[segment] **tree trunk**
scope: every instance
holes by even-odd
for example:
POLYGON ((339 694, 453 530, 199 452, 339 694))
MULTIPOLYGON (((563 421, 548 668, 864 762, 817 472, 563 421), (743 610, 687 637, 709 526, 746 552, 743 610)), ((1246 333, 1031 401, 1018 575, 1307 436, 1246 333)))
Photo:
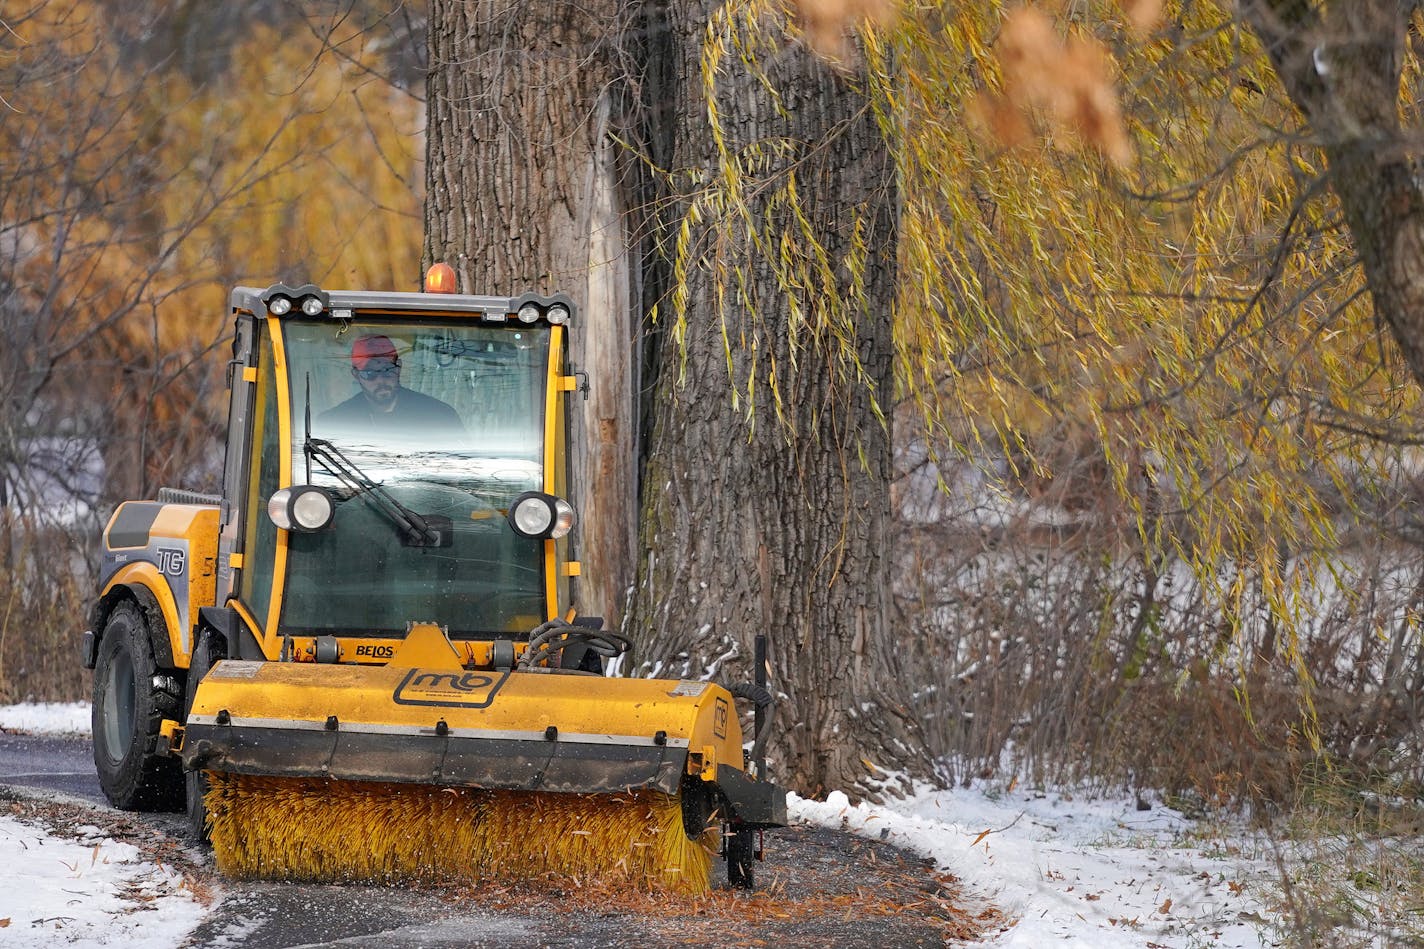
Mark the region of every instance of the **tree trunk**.
POLYGON ((515 0, 431 0, 429 11, 428 129, 425 263, 442 260, 455 267, 462 293, 567 292, 579 308, 570 353, 575 369, 588 373, 589 398, 572 397, 577 554, 585 567, 575 603, 581 613, 605 616, 614 627, 632 574, 635 515, 633 292, 611 132, 619 114, 616 47, 620 2, 612 0, 579 3, 522 3, 515 0))
MULTIPOLYGON (((890 614, 891 449, 888 426, 875 407, 891 399, 895 231, 892 159, 864 100, 814 55, 791 47, 768 59, 765 86, 738 64, 721 78, 715 99, 733 154, 756 144, 787 143, 746 185, 752 218, 770 235, 799 233, 786 201, 793 183, 806 221, 833 265, 826 281, 782 279, 733 213, 688 218, 694 256, 686 278, 686 332, 681 346, 665 328, 643 486, 642 558, 630 619, 646 671, 668 676, 749 681, 754 636, 768 634, 771 687, 778 696, 777 728, 769 750, 775 778, 807 794, 840 787, 874 795, 890 771, 923 771, 915 722, 910 714, 890 614), (832 327, 840 316, 849 347, 842 350, 832 327), (858 355, 863 376, 844 360, 848 351, 858 355), (868 247, 862 267, 848 263, 868 247), (722 307, 718 289, 730 290, 722 307)), ((669 4, 673 54, 675 179, 694 183, 674 198, 683 216, 720 171, 698 65, 709 8, 688 0, 669 4)))
POLYGON ((1410 5, 1393 0, 1336 0, 1328 4, 1307 4, 1292 0, 1251 0, 1242 6, 1245 16, 1262 41, 1290 97, 1307 120, 1328 162, 1330 184, 1339 201, 1361 260, 1377 314, 1389 328, 1415 380, 1424 385, 1424 183, 1424 172, 1417 157, 1417 133, 1402 128, 1399 98, 1410 5))

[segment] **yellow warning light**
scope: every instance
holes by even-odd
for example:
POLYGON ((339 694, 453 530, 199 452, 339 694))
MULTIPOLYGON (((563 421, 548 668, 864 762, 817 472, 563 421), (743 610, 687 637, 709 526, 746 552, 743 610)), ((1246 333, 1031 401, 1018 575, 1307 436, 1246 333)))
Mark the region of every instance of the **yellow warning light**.
POLYGON ((456 293, 456 276, 454 270, 449 264, 442 262, 437 262, 430 267, 425 276, 424 283, 425 292, 451 294, 456 293))

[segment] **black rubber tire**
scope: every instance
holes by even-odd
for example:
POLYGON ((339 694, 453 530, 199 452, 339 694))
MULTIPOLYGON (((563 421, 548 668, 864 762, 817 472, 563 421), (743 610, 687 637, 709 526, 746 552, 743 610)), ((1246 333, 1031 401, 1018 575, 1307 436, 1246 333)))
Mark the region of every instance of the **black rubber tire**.
POLYGON ((728 881, 732 887, 750 890, 754 888, 754 866, 756 854, 755 830, 745 827, 734 827, 729 829, 724 845, 726 853, 728 881))
POLYGON ((109 615, 97 651, 93 680, 92 718, 93 756, 102 789, 111 804, 121 809, 140 811, 178 810, 182 797, 182 774, 178 758, 158 753, 161 740, 159 729, 163 718, 176 718, 180 696, 155 684, 155 679, 171 681, 171 676, 158 674, 146 620, 137 604, 127 600, 117 605, 109 615))
MULTIPOLYGON (((187 816, 189 838, 198 846, 210 844, 210 832, 203 798, 209 788, 203 769, 184 770, 185 809, 187 816)), ((201 631, 190 662, 183 709, 185 724, 192 707, 198 686, 203 678, 215 662, 226 657, 220 640, 210 632, 201 631)))

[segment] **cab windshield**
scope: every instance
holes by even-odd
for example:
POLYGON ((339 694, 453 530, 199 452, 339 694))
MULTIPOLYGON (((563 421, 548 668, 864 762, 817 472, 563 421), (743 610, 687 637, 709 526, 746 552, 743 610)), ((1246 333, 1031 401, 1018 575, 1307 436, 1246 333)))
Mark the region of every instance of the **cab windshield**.
POLYGON ((434 621, 455 636, 525 632, 545 619, 541 542, 516 535, 504 518, 511 501, 522 492, 543 488, 543 418, 549 339, 548 328, 496 327, 461 322, 433 325, 360 318, 352 322, 287 320, 282 325, 290 390, 292 483, 326 487, 337 499, 333 525, 323 532, 290 532, 281 631, 290 634, 336 632, 400 636, 411 621, 434 621), (429 538, 409 530, 408 515, 433 529, 429 538))

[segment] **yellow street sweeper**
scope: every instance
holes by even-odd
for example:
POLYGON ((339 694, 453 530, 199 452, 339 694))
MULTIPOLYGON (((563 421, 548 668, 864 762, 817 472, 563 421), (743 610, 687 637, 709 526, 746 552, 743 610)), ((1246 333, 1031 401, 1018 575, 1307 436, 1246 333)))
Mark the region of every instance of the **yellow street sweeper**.
POLYGON ((93 733, 96 768, 109 801, 127 810, 186 806, 195 835, 211 840, 218 868, 235 875, 314 880, 577 878, 609 880, 694 893, 708 888, 712 854, 722 853, 732 885, 750 886, 763 828, 785 824, 785 793, 766 778, 763 754, 772 698, 764 685, 604 677, 604 661, 625 651, 628 641, 573 608, 579 565, 572 546, 566 451, 567 401, 582 388, 565 355, 575 309, 564 295, 500 297, 456 294, 451 269, 437 264, 420 293, 323 290, 313 285, 234 289, 229 424, 220 496, 164 489, 156 500, 120 504, 103 532, 101 592, 83 641, 85 666, 94 670, 93 733), (734 694, 756 706, 755 738, 746 750, 734 694))

